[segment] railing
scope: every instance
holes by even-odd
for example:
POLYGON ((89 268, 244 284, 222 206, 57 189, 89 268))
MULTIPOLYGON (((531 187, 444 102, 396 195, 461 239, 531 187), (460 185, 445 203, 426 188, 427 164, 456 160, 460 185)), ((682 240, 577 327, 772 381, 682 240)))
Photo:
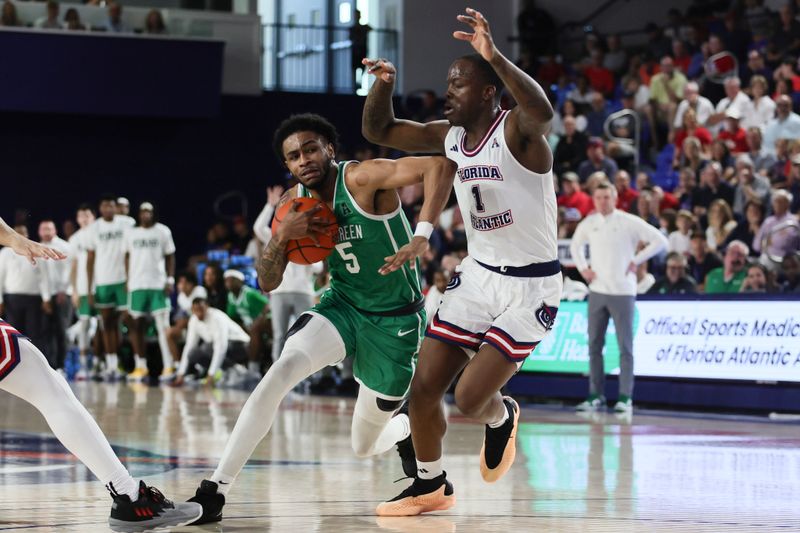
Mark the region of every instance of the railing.
MULTIPOLYGON (((264 58, 263 63, 263 83, 266 90, 275 90, 308 92, 351 93, 366 89, 370 79, 362 71, 358 74, 352 63, 353 45, 349 37, 349 26, 324 26, 268 24, 263 27, 264 58)), ((368 39, 368 56, 386 57, 396 62, 398 51, 398 33, 393 30, 371 30, 368 39)))

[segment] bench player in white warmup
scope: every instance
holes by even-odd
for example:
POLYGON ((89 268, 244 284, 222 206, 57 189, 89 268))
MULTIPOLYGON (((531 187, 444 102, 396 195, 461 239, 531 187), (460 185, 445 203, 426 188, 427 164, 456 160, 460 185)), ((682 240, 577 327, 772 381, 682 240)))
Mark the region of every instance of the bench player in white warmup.
MULTIPOLYGON (((0 388, 28 402, 41 412, 55 435, 70 452, 77 456, 108 489, 114 499, 108 523, 114 531, 134 532, 188 524, 201 516, 202 506, 191 503, 172 503, 153 487, 149 487, 141 480, 137 483, 116 456, 96 422, 77 399, 64 379, 50 366, 42 353, 12 325, 0 320, 0 388)), ((66 257, 59 252, 29 240, 15 232, 0 218, 0 245, 9 247, 34 263, 37 258, 61 260, 66 257)))
POLYGON ((513 465, 519 408, 514 400, 498 392, 552 327, 563 286, 557 254, 556 202, 552 171, 552 154, 544 136, 554 112, 541 86, 501 54, 492 41, 487 20, 478 12, 469 8, 457 19, 471 26, 474 32, 455 31, 454 38, 470 42, 477 53, 457 59, 450 67, 444 112, 447 119, 424 124, 394 118, 391 100, 396 69, 386 60, 363 60, 377 78, 364 105, 362 134, 371 142, 411 152, 442 153, 459 165, 454 186, 466 227, 469 255, 447 287, 442 303, 426 333, 411 386, 410 419, 418 470, 412 485, 395 498, 378 506, 377 513, 383 516, 402 516, 447 509, 455 504, 454 490, 442 468, 442 441, 447 427, 441 400, 460 371, 464 370, 455 390, 456 405, 467 416, 487 424, 479 469, 485 482, 496 482, 513 465), (519 104, 511 111, 500 110, 499 97, 503 84, 519 104))

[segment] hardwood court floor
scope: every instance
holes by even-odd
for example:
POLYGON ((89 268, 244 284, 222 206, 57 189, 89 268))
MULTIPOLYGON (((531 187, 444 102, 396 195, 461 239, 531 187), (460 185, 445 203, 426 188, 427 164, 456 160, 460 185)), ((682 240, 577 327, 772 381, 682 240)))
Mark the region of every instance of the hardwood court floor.
MULTIPOLYGON (((279 532, 388 532, 669 531, 800 531, 800 425, 640 413, 625 421, 609 413, 583 419, 567 409, 523 408, 516 463, 508 476, 492 486, 480 479, 477 455, 481 446, 482 428, 451 413, 445 467, 456 490, 458 505, 450 511, 417 518, 378 519, 372 515, 377 503, 400 492, 408 482, 391 483, 403 475, 395 452, 370 460, 357 460, 350 450, 349 431, 352 400, 293 396, 283 406, 272 432, 262 444, 232 490, 222 523, 212 526, 179 528, 172 531, 279 532)), ((235 391, 152 389, 135 386, 80 383, 75 388, 135 477, 143 477, 173 498, 182 500, 192 495, 199 481, 212 471, 247 393, 235 391)), ((104 532, 110 501, 104 488, 52 438, 41 416, 28 405, 0 391, 0 531, 104 532)))

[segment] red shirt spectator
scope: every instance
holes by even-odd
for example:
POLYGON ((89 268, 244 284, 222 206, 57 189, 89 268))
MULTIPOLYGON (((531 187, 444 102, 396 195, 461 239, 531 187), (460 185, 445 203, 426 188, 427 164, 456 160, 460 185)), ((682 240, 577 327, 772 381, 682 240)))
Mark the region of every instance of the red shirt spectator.
POLYGON ((741 113, 738 108, 733 106, 726 112, 726 121, 725 126, 718 134, 718 139, 723 140, 732 153, 745 153, 749 152, 749 146, 747 142, 746 131, 740 125, 741 113))
POLYGON ((674 141, 677 153, 682 150, 683 142, 687 137, 692 136, 697 137, 703 147, 709 147, 713 141, 713 138, 709 130, 701 126, 697 126, 694 130, 688 130, 684 128, 676 130, 674 141))
POLYGON ((620 170, 615 177, 615 184, 618 195, 616 207, 621 210, 627 212, 631 212, 631 209, 638 199, 639 193, 630 186, 631 182, 631 178, 628 171, 620 170))
POLYGON ((594 209, 593 201, 590 196, 581 190, 579 183, 579 176, 573 172, 566 172, 563 177, 563 194, 557 198, 557 205, 569 208, 574 208, 578 210, 584 218, 588 214, 594 209))
POLYGON ((592 88, 596 91, 600 92, 605 95, 609 95, 613 93, 614 89, 614 78, 612 72, 603 66, 603 54, 598 50, 592 50, 592 62, 584 69, 584 73, 589 80, 592 88))

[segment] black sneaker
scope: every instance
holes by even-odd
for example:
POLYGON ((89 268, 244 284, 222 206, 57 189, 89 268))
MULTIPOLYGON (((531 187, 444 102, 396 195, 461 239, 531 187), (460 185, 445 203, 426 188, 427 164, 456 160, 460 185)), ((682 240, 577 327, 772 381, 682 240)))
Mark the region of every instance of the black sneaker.
POLYGON ((195 496, 187 501, 202 505, 202 515, 190 525, 198 525, 208 523, 221 521, 222 517, 222 509, 225 503, 225 496, 217 492, 218 484, 208 480, 203 480, 196 492, 195 496))
POLYGON ((127 494, 121 495, 114 490, 113 486, 109 487, 113 500, 109 521, 109 525, 112 530, 118 532, 135 532, 146 531, 158 528, 178 527, 190 524, 199 518, 202 514, 203 510, 201 506, 194 503, 180 503, 176 504, 165 498, 161 492, 154 487, 148 487, 144 481, 140 481, 138 499, 133 503, 127 494))
POLYGON ((379 505, 376 510, 376 514, 380 516, 415 516, 423 513, 446 510, 455 505, 456 501, 452 484, 446 480, 446 471, 432 479, 422 479, 417 477, 409 487, 396 497, 379 505))
POLYGON ((508 418, 504 424, 498 428, 492 428, 486 425, 484 444, 481 451, 480 464, 480 470, 484 481, 492 483, 498 480, 509 470, 515 459, 516 448, 514 439, 517 431, 519 412, 519 405, 511 398, 507 396, 502 399, 509 414, 508 418))
MULTIPOLYGON (((416 477, 417 473, 417 468, 416 457, 411 435, 409 433, 409 436, 402 440, 396 443, 398 452, 401 460, 403 470, 406 476, 410 478, 416 477)), ((405 401, 397 413, 397 415, 402 414, 409 415, 409 406, 408 401, 405 401)))

